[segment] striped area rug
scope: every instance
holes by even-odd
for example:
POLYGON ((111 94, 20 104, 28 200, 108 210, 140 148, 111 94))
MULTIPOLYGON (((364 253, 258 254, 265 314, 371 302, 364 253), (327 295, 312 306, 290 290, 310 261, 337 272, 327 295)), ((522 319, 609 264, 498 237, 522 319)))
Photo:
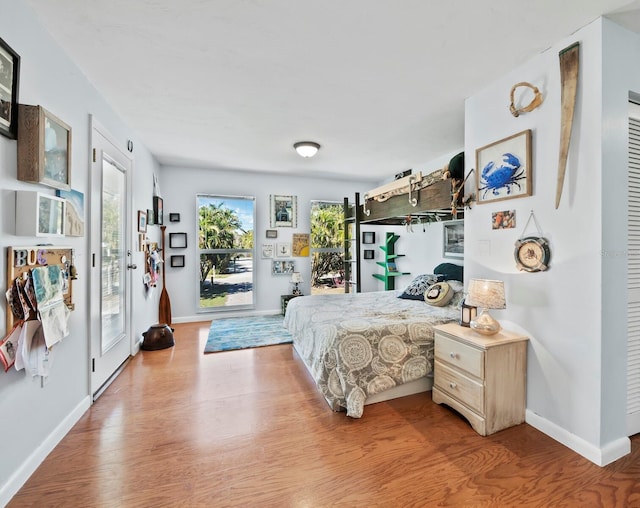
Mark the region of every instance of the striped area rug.
POLYGON ((212 321, 204 353, 208 353, 265 346, 292 342, 292 337, 283 325, 283 316, 278 314, 265 316, 217 319, 212 321))

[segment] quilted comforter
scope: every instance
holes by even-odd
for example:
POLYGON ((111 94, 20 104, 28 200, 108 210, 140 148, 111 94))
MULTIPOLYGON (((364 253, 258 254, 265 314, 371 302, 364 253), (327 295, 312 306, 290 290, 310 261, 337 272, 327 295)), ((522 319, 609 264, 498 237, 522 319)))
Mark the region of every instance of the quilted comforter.
POLYGON ((307 366, 319 389, 334 411, 346 409, 348 416, 358 418, 362 416, 365 402, 368 397, 407 382, 433 374, 433 362, 434 326, 459 319, 457 300, 444 307, 429 306, 423 301, 397 298, 401 291, 380 291, 366 293, 318 295, 299 297, 291 300, 288 305, 284 323, 292 335, 295 348, 307 366))

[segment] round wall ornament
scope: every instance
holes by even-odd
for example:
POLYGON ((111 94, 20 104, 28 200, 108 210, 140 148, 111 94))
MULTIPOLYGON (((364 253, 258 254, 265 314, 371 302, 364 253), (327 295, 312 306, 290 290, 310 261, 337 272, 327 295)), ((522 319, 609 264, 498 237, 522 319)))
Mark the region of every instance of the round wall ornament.
POLYGON ((548 241, 542 237, 531 236, 518 239, 515 243, 515 252, 514 252, 517 268, 522 271, 532 272, 545 271, 549 268, 549 263, 551 255, 548 241))

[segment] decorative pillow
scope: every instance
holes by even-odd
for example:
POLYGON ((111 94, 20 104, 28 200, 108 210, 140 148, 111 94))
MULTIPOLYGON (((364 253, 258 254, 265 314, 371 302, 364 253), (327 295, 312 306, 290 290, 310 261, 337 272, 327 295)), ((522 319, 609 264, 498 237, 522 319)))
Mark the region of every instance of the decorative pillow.
POLYGON ((446 306, 452 299, 454 295, 454 292, 450 285, 446 282, 438 282, 429 287, 429 288, 424 295, 424 301, 429 305, 441 307, 446 306))
POLYGON ((399 298, 417 300, 424 300, 424 294, 430 286, 442 279, 438 278, 438 276, 434 274, 423 274, 417 276, 398 297, 399 298))
POLYGON ((443 275, 445 280, 456 280, 462 282, 463 280, 463 266, 458 265, 451 263, 442 263, 434 268, 434 274, 443 275))

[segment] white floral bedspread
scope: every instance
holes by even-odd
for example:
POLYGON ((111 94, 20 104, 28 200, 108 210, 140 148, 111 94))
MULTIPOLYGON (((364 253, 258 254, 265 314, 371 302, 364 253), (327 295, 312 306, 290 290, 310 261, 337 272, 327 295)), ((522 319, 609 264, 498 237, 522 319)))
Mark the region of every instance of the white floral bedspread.
POLYGON ((293 336, 294 345, 309 369, 319 389, 334 411, 345 408, 348 416, 358 418, 362 416, 365 402, 368 397, 398 385, 432 374, 433 368, 433 326, 459 319, 459 310, 455 304, 444 307, 431 306, 421 301, 396 298, 402 291, 382 291, 365 293, 303 296, 293 299, 288 304, 284 323, 293 336))

